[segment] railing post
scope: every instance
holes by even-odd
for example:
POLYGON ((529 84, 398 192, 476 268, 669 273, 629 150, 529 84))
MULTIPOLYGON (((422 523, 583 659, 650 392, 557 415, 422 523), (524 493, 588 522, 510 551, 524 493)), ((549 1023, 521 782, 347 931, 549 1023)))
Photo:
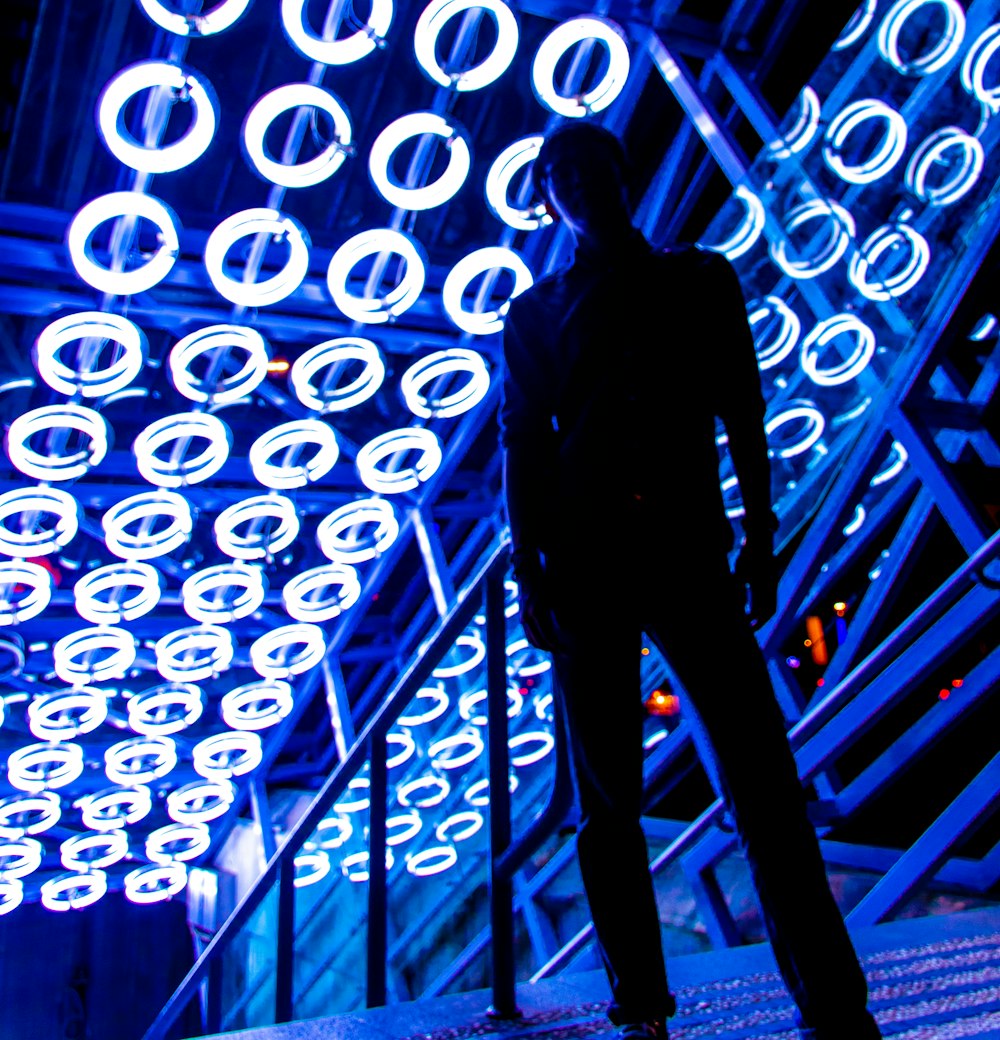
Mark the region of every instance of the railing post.
POLYGON ((223 964, 221 958, 216 958, 210 965, 207 973, 205 1027, 206 1034, 211 1035, 222 1031, 222 1000, 223 978, 223 964))
POLYGON ((369 851, 367 981, 367 1007, 383 1006, 386 1002, 387 914, 386 828, 387 776, 385 737, 376 733, 371 738, 369 752, 369 851))
POLYGON ((487 576, 485 597, 487 664, 489 785, 490 809, 490 871, 489 884, 492 955, 491 973, 492 1005, 488 1014, 498 1018, 513 1018, 519 1015, 516 1003, 514 942, 513 887, 511 875, 500 868, 500 861, 509 846, 511 834, 509 776, 504 569, 496 565, 487 576))
POLYGON ((295 868, 294 861, 290 856, 280 863, 278 875, 278 910, 276 952, 275 997, 275 1023, 291 1022, 293 1014, 294 934, 295 889, 294 884, 295 868))

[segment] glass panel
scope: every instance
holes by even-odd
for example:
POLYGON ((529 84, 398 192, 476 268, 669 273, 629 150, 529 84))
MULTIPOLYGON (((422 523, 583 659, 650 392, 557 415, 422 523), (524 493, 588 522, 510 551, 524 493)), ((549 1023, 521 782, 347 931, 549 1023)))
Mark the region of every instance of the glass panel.
POLYGON ((222 956, 223 968, 222 1027, 225 1031, 274 1024, 277 914, 277 886, 274 885, 241 931, 227 947, 222 956))

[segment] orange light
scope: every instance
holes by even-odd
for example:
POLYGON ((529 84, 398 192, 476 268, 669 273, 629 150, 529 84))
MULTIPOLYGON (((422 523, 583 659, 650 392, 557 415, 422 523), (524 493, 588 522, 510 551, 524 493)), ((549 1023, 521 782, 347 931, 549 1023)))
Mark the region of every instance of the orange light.
POLYGON ((952 687, 957 689, 962 687, 964 684, 964 680, 961 678, 956 678, 951 683, 952 687))
POLYGON ((674 694, 662 689, 656 689, 645 702, 646 711, 652 716, 674 716, 680 709, 680 699, 674 694))
POLYGON ((290 364, 286 359, 278 358, 270 361, 267 366, 267 371, 271 373, 284 373, 289 371, 290 367, 290 364))
POLYGON ((847 605, 844 601, 840 601, 835 603, 833 608, 835 612, 839 617, 843 617, 846 613, 847 609, 847 605))
POLYGON ((645 656, 649 655, 650 651, 648 647, 643 647, 641 651, 642 655, 645 656))
POLYGON ((812 640, 810 639, 805 639, 803 643, 803 645, 808 648, 812 646, 812 640))
POLYGON ((825 640, 825 635, 822 621, 817 615, 809 615, 806 619, 806 626, 812 658, 815 664, 821 667, 825 666, 830 661, 825 640))

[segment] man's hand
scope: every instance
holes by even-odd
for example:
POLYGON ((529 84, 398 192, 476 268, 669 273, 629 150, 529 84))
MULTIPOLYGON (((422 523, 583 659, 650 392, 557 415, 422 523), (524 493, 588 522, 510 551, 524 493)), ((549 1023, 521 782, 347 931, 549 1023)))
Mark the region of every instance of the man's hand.
POLYGON ((528 642, 537 649, 547 653, 556 653, 563 649, 558 626, 547 593, 545 572, 538 557, 518 560, 515 555, 514 575, 519 587, 520 620, 528 642))
POLYGON ((777 605, 778 566, 773 554, 772 537, 768 531, 747 536, 740 551, 735 568, 735 575, 740 582, 749 587, 749 616, 751 627, 758 630, 776 613, 777 605))

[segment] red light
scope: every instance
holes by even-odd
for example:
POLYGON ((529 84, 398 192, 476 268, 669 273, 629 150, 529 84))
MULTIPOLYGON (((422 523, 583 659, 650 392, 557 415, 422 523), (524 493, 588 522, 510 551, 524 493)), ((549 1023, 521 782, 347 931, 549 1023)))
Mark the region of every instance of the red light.
POLYGON ((519 691, 522 695, 527 695, 529 691, 527 687, 521 687, 520 686, 519 691))
POLYGON ((943 701, 948 699, 950 696, 951 690, 944 688, 939 691, 939 699, 943 701))
POLYGON ((819 678, 816 683, 817 687, 821 687, 825 685, 825 678, 819 678))
POLYGON ((964 684, 964 680, 961 678, 956 678, 951 683, 952 687, 957 689, 962 687, 964 684))
POLYGON ((663 689, 656 689, 645 702, 646 711, 652 716, 674 716, 680 711, 680 701, 676 695, 663 689))

